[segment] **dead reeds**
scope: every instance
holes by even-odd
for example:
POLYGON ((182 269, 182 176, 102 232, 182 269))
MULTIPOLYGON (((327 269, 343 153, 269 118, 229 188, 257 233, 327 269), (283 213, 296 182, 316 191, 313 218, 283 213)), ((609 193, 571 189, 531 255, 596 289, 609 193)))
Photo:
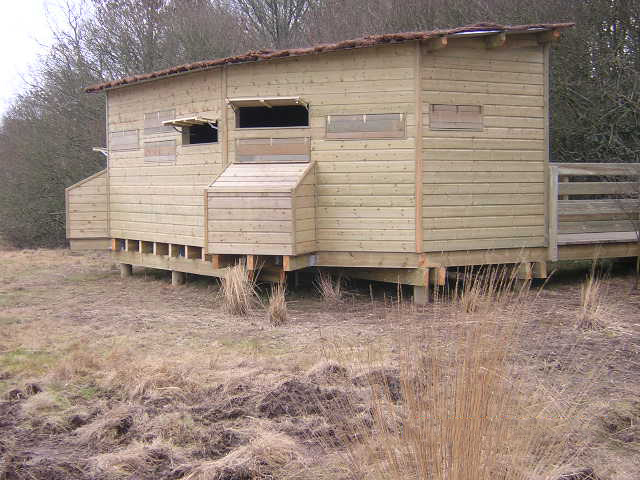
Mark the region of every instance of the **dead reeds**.
POLYGON ((343 300, 344 292, 342 275, 335 276, 328 272, 320 271, 314 281, 315 288, 325 302, 334 304, 339 303, 343 300))
POLYGON ((288 313, 285 295, 286 291, 286 285, 282 282, 280 282, 271 286, 271 290, 269 298, 269 302, 267 310, 268 321, 273 326, 279 326, 285 324, 288 319, 288 313))
POLYGON ((249 314, 253 309, 257 300, 255 285, 255 278, 247 269, 243 263, 239 263, 232 267, 227 267, 224 277, 221 278, 221 285, 222 301, 225 311, 233 315, 243 316, 249 314))
POLYGON ((603 311, 603 304, 602 300, 603 294, 603 281, 596 268, 596 262, 594 261, 590 272, 587 278, 581 285, 581 293, 580 306, 576 322, 576 327, 582 329, 589 330, 603 328, 604 326, 602 321, 603 311))

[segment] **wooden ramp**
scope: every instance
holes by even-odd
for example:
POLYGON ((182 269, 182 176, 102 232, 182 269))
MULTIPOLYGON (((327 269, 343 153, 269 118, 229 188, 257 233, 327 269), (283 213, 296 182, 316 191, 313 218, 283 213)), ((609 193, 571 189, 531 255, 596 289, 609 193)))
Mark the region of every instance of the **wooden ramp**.
POLYGON ((315 169, 313 163, 236 163, 228 166, 225 170, 208 188, 206 194, 205 243, 208 254, 298 255, 315 250, 315 169))

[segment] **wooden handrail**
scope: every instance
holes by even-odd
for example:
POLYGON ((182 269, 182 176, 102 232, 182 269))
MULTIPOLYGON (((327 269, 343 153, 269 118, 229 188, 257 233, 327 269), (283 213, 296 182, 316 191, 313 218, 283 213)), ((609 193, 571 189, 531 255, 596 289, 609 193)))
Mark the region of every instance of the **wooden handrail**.
POLYGON ((622 176, 627 175, 631 176, 640 175, 640 164, 636 163, 553 163, 552 166, 557 167, 559 175, 564 176, 622 176))

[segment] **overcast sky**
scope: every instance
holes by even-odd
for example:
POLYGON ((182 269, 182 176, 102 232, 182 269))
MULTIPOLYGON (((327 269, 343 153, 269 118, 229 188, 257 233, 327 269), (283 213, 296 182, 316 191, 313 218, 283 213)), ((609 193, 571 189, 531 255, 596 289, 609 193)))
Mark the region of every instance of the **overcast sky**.
POLYGON ((0 113, 4 113, 9 105, 13 96, 24 88, 24 77, 28 74, 30 67, 35 64, 38 54, 46 54, 46 45, 50 45, 51 39, 49 24, 51 20, 47 15, 47 11, 55 17, 60 12, 59 5, 63 4, 63 0, 0 0, 0 113))

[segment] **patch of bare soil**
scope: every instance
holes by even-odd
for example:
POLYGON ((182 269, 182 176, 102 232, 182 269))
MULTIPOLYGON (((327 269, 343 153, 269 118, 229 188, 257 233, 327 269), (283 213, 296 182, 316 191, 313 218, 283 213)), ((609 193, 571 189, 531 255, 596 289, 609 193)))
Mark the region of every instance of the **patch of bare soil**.
MULTIPOLYGON (((184 287, 172 288, 166 274, 138 269, 133 278, 122 281, 109 256, 100 254, 76 255, 64 250, 0 251, 0 479, 199 479, 350 478, 351 472, 338 466, 344 459, 341 450, 347 442, 361 441, 375 425, 376 406, 371 392, 383 391, 391 409, 400 413, 407 401, 398 359, 406 355, 407 344, 422 351, 448 344, 461 310, 445 298, 422 309, 394 297, 397 289, 375 290, 371 301, 368 284, 361 295, 354 284, 344 302, 330 306, 312 293, 288 296, 288 324, 272 328, 265 312, 256 311, 243 318, 225 313, 215 280, 194 278, 184 287)), ((633 278, 623 273, 605 279, 594 329, 576 328, 576 317, 582 309, 580 292, 583 272, 549 281, 540 292, 535 285, 519 307, 518 355, 529 360, 521 372, 533 383, 553 384, 552 397, 560 402, 579 399, 590 420, 582 435, 588 443, 564 478, 589 478, 584 472, 602 480, 639 478, 640 425, 640 293, 631 290, 633 278)), ((403 423, 393 415, 389 413, 389 422, 403 423)))

